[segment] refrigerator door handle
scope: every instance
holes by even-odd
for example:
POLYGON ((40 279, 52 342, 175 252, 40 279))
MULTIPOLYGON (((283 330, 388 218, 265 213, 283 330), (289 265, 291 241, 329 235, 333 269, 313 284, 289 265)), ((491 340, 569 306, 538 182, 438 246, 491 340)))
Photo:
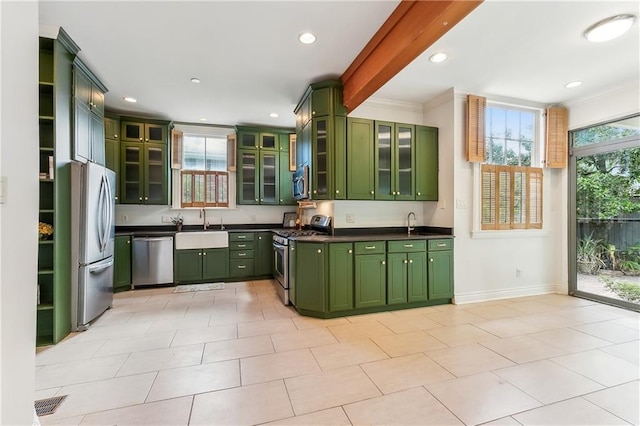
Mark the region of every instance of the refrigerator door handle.
POLYGON ((108 189, 109 185, 106 177, 103 173, 101 181, 101 193, 100 212, 102 224, 101 241, 101 252, 105 252, 108 240, 109 218, 109 212, 108 189))
POLYGON ((109 260, 108 262, 104 263, 100 263, 96 265, 88 267, 89 273, 97 273, 109 268, 113 265, 113 260, 109 260))
POLYGON ((104 181, 106 189, 106 200, 107 218, 108 218, 105 230, 105 249, 106 251, 106 246, 111 236, 110 231, 113 225, 113 215, 114 201, 112 191, 108 179, 105 174, 104 181))
POLYGON ((97 225, 98 231, 98 240, 100 252, 104 251, 104 194, 104 174, 100 181, 100 186, 98 200, 98 213, 97 211, 98 221, 97 225))

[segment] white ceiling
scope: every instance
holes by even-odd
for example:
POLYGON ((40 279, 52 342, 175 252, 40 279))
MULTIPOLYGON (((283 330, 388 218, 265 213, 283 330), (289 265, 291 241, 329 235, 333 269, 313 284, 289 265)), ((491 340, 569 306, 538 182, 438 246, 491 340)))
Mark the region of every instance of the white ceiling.
MULTIPOLYGON (((199 123, 202 116, 214 124, 257 124, 291 127, 295 126, 294 107, 309 83, 329 78, 338 78, 399 3, 395 1, 259 1, 255 2, 233 1, 145 1, 139 2, 117 1, 43 1, 39 3, 41 31, 45 33, 58 26, 63 27, 81 48, 80 56, 109 89, 106 99, 107 109, 133 115, 148 115, 184 122, 199 123), (319 39, 313 46, 302 46, 296 36, 305 31, 313 31, 319 39), (124 103, 124 95, 138 98, 138 104, 124 103), (201 84, 190 83, 191 76, 201 78, 201 84), (271 112, 279 113, 279 118, 269 118, 271 112)), ((620 13, 639 14, 640 2, 584 1, 486 1, 375 94, 376 98, 422 104, 452 87, 487 95, 496 95, 550 104, 590 97, 640 78, 640 42, 638 21, 622 38, 599 44, 589 43, 582 36, 583 31, 598 20, 620 13), (443 64, 432 64, 427 59, 430 54, 442 50, 447 51, 451 57, 443 64), (564 83, 583 79, 583 86, 565 90, 564 83)))

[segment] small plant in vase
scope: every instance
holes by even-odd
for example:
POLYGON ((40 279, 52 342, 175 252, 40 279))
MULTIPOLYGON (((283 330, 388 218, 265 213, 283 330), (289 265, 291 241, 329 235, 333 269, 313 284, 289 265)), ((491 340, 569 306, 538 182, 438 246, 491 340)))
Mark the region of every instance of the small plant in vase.
POLYGON ((40 222, 38 224, 38 235, 40 240, 45 240, 52 236, 54 230, 52 225, 46 223, 40 222))
POLYGON ((181 231, 183 226, 183 218, 181 213, 180 213, 176 216, 171 218, 172 223, 175 225, 177 231, 181 231))

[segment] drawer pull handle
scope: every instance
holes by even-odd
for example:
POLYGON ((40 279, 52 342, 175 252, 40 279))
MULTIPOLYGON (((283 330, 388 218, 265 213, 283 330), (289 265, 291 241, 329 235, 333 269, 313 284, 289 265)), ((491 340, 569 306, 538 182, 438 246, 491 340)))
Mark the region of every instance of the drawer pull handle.
POLYGON ((238 236, 238 239, 246 239, 246 236, 245 235, 242 235, 238 236))
POLYGON ((246 256, 246 253, 239 253, 238 256, 241 257, 246 256))
POLYGON ((438 243, 437 246, 440 247, 445 247, 448 245, 445 243, 438 243))
POLYGON ((240 248, 245 248, 246 246, 246 244, 238 244, 237 247, 240 248))
POLYGON ((247 267, 244 265, 238 265, 238 269, 244 269, 247 267))
POLYGON ((413 244, 405 244, 404 247, 407 248, 413 248, 413 244))
POLYGON ((365 249, 369 250, 374 249, 376 249, 376 246, 365 246, 365 249))

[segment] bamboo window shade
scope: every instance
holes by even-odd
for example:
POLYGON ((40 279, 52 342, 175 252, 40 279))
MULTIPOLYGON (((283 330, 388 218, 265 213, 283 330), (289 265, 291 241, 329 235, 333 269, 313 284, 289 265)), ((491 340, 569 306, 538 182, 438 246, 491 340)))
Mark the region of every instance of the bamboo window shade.
POLYGON ((549 168, 564 168, 567 166, 568 152, 568 112, 566 108, 548 108, 546 112, 546 144, 545 148, 546 154, 545 166, 549 168))
POLYGON ((175 129, 171 129, 171 169, 178 170, 182 169, 183 153, 183 132, 179 131, 175 129))
POLYGON ((486 98, 474 95, 467 95, 467 109, 466 122, 467 142, 466 147, 467 161, 472 162, 484 162, 486 154, 485 129, 485 111, 487 102, 486 98))
POLYGON ((181 173, 181 179, 182 207, 228 207, 228 172, 200 171, 183 170, 181 173))

